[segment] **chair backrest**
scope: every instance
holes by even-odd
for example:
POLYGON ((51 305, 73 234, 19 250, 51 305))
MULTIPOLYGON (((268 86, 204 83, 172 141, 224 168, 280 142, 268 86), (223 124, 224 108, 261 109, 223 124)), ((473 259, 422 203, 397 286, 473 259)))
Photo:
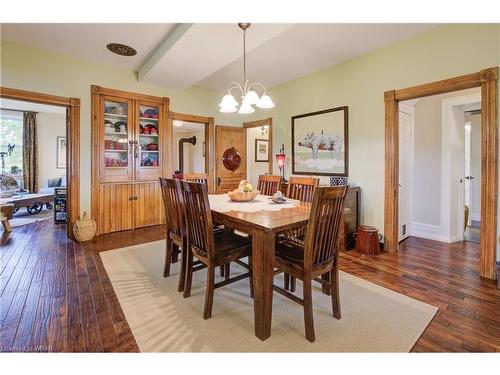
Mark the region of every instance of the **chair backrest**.
POLYGON ((319 178, 303 177, 290 177, 288 181, 287 196, 289 198, 307 202, 312 202, 313 198, 314 192, 319 183, 319 178))
POLYGON ((183 178, 185 181, 201 183, 205 183, 206 185, 208 178, 208 174, 206 173, 184 173, 183 178))
POLYGON ((167 235, 174 239, 181 240, 185 233, 185 224, 183 218, 183 201, 182 190, 180 180, 176 179, 172 179, 160 178, 160 182, 164 204, 165 210, 167 229, 167 235))
POLYGON ((198 254, 213 260, 215 256, 215 249, 213 233, 213 228, 211 210, 209 205, 208 196, 207 184, 183 181, 181 181, 184 201, 186 225, 187 229, 187 241, 192 250, 198 254))
POLYGON ((280 191, 281 183, 281 176, 269 175, 260 175, 258 181, 257 190, 259 190, 260 194, 267 195, 272 195, 278 191, 279 189, 280 191))
POLYGON ((339 244, 341 219, 344 211, 344 203, 347 187, 341 186, 339 187, 316 187, 310 213, 305 241, 304 254, 304 267, 307 269, 312 269, 334 261, 337 257, 339 244))

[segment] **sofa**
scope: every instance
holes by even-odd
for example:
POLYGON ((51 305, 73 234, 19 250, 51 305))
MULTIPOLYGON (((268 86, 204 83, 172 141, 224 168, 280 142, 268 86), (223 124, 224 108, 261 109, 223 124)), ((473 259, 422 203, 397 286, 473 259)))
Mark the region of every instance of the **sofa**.
POLYGON ((63 177, 57 178, 52 178, 47 180, 47 183, 45 187, 39 189, 39 193, 42 194, 54 194, 54 192, 55 188, 60 187, 66 187, 66 175, 61 176, 63 177))

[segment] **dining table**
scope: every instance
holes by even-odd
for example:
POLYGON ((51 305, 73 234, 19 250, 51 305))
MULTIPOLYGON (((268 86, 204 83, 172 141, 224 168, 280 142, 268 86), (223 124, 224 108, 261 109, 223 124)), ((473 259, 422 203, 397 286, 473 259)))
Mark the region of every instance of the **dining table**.
POLYGON ((252 266, 254 298, 254 319, 255 335, 261 340, 265 340, 271 336, 274 267, 275 247, 276 236, 280 233, 306 225, 308 221, 311 205, 310 203, 297 201, 289 199, 283 203, 274 203, 269 196, 259 195, 250 202, 232 202, 227 194, 218 194, 209 196, 210 206, 214 223, 228 227, 252 236, 252 266))

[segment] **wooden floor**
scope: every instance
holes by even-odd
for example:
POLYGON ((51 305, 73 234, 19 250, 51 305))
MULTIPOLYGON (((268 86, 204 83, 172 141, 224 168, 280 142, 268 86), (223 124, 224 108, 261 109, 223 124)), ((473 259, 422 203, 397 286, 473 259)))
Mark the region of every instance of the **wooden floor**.
MULTIPOLYGON (((98 252, 164 238, 163 228, 157 227, 102 236, 98 239, 82 245, 66 239, 64 226, 53 224, 51 219, 17 228, 9 235, 2 235, 0 250, 0 341, 1 351, 135 352, 138 348, 99 257, 98 252)), ((413 349, 418 352, 437 351, 500 351, 500 292, 493 281, 478 278, 478 245, 471 243, 449 245, 424 239, 410 238, 403 243, 399 254, 383 254, 374 259, 363 257, 353 252, 343 253, 341 260, 341 269, 357 276, 439 307, 439 311, 413 349)))

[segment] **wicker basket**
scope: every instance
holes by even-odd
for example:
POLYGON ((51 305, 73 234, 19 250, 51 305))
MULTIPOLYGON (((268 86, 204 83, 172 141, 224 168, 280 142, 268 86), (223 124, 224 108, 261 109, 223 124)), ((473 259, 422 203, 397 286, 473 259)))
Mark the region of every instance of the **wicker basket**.
POLYGON ((259 193, 259 191, 255 190, 251 192, 242 192, 237 189, 227 193, 229 197, 232 201, 244 202, 253 200, 259 193))
POLYGON ((82 218, 76 221, 73 227, 73 232, 76 240, 80 242, 85 241, 91 240, 94 236, 96 231, 96 224, 94 220, 88 217, 87 212, 85 211, 82 218))

